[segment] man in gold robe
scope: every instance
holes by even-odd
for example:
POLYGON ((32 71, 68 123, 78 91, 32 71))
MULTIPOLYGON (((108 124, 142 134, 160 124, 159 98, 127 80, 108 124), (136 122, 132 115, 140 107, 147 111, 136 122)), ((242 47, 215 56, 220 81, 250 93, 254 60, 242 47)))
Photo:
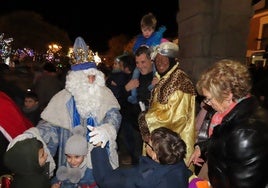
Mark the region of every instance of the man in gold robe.
POLYGON ((195 139, 195 99, 196 95, 194 86, 188 75, 180 69, 179 64, 176 59, 178 54, 178 47, 175 43, 169 42, 162 43, 152 52, 151 57, 154 61, 157 72, 156 76, 159 81, 154 87, 150 101, 149 110, 142 112, 139 116, 139 125, 143 140, 146 144, 148 140, 149 134, 155 129, 161 127, 166 127, 180 134, 181 137, 185 142, 187 146, 187 152, 185 160, 186 162, 189 158, 191 153, 193 152, 195 139))

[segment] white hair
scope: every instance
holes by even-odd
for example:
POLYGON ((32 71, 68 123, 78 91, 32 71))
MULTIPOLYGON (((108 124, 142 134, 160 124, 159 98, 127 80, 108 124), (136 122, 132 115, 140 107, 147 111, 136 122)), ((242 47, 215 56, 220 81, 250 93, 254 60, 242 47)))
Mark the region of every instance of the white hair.
POLYGON ((103 99, 102 92, 104 86, 105 88, 105 83, 104 74, 100 71, 94 68, 90 68, 90 69, 78 71, 70 71, 66 77, 66 82, 65 89, 69 91, 74 97, 76 104, 77 109, 82 118, 86 118, 90 116, 90 115, 97 116, 98 112, 102 103, 102 97, 103 99), (93 83, 89 83, 88 75, 95 75, 95 80, 93 83))

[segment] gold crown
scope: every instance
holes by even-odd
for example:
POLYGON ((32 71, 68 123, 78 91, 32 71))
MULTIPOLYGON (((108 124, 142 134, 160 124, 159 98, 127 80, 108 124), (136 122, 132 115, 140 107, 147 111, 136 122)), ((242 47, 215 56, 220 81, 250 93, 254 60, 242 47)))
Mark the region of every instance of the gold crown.
POLYGON ((88 47, 82 37, 77 37, 75 41, 74 46, 71 50, 70 48, 69 55, 67 56, 69 56, 72 62, 72 64, 79 64, 87 62, 94 62, 94 55, 93 51, 88 48, 90 47, 88 47))
POLYGON ((94 54, 92 50, 85 51, 84 49, 80 48, 79 48, 75 51, 71 51, 69 56, 71 60, 72 64, 78 64, 86 62, 93 62, 94 60, 94 54))

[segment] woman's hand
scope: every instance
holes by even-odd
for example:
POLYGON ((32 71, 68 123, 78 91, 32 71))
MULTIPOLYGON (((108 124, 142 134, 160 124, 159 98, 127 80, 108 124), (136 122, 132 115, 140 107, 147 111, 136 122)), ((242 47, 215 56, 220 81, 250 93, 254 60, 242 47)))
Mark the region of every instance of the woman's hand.
POLYGON ((193 153, 189 159, 189 161, 187 163, 188 168, 192 163, 198 166, 202 166, 202 163, 204 163, 204 161, 201 157, 200 159, 201 153, 201 151, 199 146, 197 146, 199 145, 195 146, 195 149, 193 153))

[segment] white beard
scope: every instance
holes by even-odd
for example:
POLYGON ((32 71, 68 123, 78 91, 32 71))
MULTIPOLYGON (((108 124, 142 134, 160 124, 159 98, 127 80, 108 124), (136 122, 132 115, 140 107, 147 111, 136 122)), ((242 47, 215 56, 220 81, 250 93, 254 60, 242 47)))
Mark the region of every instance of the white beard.
POLYGON ((96 97, 101 89, 99 85, 93 84, 88 87, 84 87, 74 94, 73 94, 77 109, 79 113, 82 118, 86 118, 90 116, 91 115, 96 116, 98 112, 96 111, 100 108, 101 102, 100 104, 101 100, 96 99, 96 97))
POLYGON ((97 71, 93 73, 96 75, 96 80, 91 84, 89 83, 87 75, 88 75, 88 72, 82 71, 76 71, 70 72, 68 76, 66 78, 66 87, 65 87, 74 97, 74 98, 78 112, 82 118, 87 118, 90 116, 96 116, 98 115, 98 111, 100 108, 102 100, 102 92, 104 84, 104 79, 103 74, 96 70, 97 71))
MULTIPOLYGON (((88 76, 92 74, 84 70, 80 71, 70 71, 66 77, 66 82, 65 89, 56 94, 51 100, 47 106, 44 110, 41 115, 42 119, 64 128, 69 129, 72 122, 70 116, 70 109, 66 106, 70 100, 71 97, 73 96, 76 103, 78 112, 82 118, 87 119, 90 115, 94 116, 94 121, 97 125, 102 124, 104 119, 110 110, 109 117, 114 118, 119 118, 116 111, 120 110, 120 106, 117 100, 110 89, 105 85, 104 74, 96 69, 88 69, 95 73, 96 78, 93 85, 90 86, 88 76)), ((106 122, 113 120, 105 120, 106 122)))

